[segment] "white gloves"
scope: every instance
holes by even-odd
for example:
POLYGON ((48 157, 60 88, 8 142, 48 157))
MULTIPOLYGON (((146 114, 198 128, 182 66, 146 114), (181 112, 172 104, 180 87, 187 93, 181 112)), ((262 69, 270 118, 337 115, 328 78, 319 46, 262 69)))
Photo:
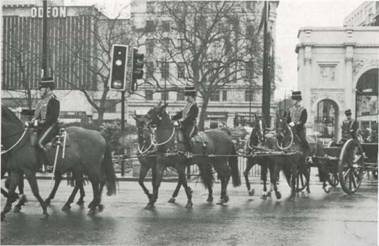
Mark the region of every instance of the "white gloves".
POLYGON ((179 126, 179 122, 178 121, 174 121, 173 124, 176 128, 177 127, 179 126))
POLYGON ((290 122, 289 125, 290 127, 294 127, 295 125, 295 123, 294 122, 290 122))

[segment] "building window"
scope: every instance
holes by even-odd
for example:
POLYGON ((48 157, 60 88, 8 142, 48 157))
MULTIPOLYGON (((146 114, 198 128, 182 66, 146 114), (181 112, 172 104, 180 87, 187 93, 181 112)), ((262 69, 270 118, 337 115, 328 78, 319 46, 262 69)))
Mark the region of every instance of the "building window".
POLYGON ((222 93, 222 101, 227 101, 227 90, 223 90, 222 93))
POLYGON ((179 62, 177 65, 178 78, 185 78, 185 63, 183 62, 179 62))
POLYGON ((153 100, 153 91, 151 90, 145 90, 145 100, 153 100))
POLYGON ((170 22, 168 21, 162 21, 162 31, 165 32, 170 32, 170 22))
POLYGON ((254 77, 254 65, 252 61, 248 61, 250 62, 245 63, 246 79, 248 80, 252 80, 254 77))
POLYGON ((168 79, 169 75, 169 63, 167 62, 162 62, 161 65, 161 78, 164 79, 168 79))
POLYGON ((146 76, 147 80, 148 78, 152 78, 154 73, 154 63, 150 61, 146 63, 146 76))
POLYGON ((184 101, 185 100, 184 91, 181 90, 177 92, 177 101, 184 101))
POLYGON ((218 90, 211 92, 210 101, 220 101, 220 91, 218 90))
POLYGON ((245 101, 250 102, 248 101, 253 101, 254 99, 254 95, 253 90, 248 89, 248 90, 245 91, 245 101))
POLYGON ((149 54, 153 54, 154 52, 154 39, 146 39, 146 52, 149 56, 149 54))
POLYGON ((145 32, 155 32, 155 25, 153 21, 152 20, 148 20, 146 21, 145 32))
POLYGON ((168 99, 169 101, 169 92, 167 91, 163 91, 165 92, 161 92, 161 100, 167 101, 168 99))
POLYGON ((164 38, 160 41, 162 41, 162 47, 166 49, 168 49, 170 45, 170 39, 168 38, 164 38))

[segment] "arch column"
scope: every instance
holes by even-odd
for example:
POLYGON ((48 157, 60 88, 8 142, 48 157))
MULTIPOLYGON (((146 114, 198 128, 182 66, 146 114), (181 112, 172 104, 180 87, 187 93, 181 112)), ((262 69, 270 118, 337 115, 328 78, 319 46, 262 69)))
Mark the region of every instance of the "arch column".
MULTIPOLYGON (((355 94, 355 88, 353 88, 353 68, 352 70, 353 62, 354 49, 353 45, 348 45, 350 46, 346 46, 345 51, 345 85, 344 83, 345 89, 345 101, 346 109, 351 109, 353 115, 355 115, 355 97, 352 95, 355 94)), ((341 113, 345 110, 341 109, 341 113)))

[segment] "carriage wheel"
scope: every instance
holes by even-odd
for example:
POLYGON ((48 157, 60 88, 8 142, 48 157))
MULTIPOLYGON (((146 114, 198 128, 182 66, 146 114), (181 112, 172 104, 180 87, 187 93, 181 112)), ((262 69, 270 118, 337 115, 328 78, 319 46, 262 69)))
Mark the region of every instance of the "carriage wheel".
POLYGON ((349 139, 343 146, 340 155, 339 163, 338 164, 339 180, 341 184, 342 189, 348 194, 353 194, 358 190, 363 178, 363 158, 362 154, 359 149, 359 143, 353 139, 349 139))
POLYGON ((286 126, 281 133, 277 135, 277 139, 276 143, 277 147, 281 150, 285 150, 290 148, 292 146, 294 139, 293 131, 289 125, 286 125, 286 126))
POLYGON ((339 182, 338 175, 337 173, 329 173, 328 182, 332 187, 336 187, 337 186, 339 182))

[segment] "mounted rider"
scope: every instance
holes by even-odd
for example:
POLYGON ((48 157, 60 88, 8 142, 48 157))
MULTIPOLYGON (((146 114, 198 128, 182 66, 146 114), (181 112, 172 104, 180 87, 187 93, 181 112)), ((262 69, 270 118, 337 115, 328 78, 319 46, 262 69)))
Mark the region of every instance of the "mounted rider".
POLYGON ((192 151, 191 144, 191 140, 190 142, 191 137, 195 135, 197 130, 196 127, 196 121, 198 116, 199 110, 196 101, 196 91, 195 87, 186 86, 184 90, 184 94, 186 97, 187 104, 183 107, 185 108, 172 117, 172 120, 176 120, 175 121, 179 120, 181 129, 182 129, 184 137, 184 143, 189 155, 192 151))
POLYGON ((58 134, 58 118, 60 110, 60 103, 57 98, 53 92, 55 88, 55 84, 52 77, 42 79, 39 85, 40 96, 41 98, 36 107, 32 121, 33 126, 37 128, 38 143, 37 147, 40 152, 42 160, 47 164, 47 160, 45 144, 58 134))
POLYGON ((292 98, 294 104, 293 105, 289 110, 289 112, 287 118, 287 122, 291 128, 295 130, 294 133, 295 134, 300 138, 301 144, 304 149, 304 151, 306 151, 310 150, 309 144, 308 143, 306 139, 306 133, 305 124, 307 120, 307 110, 302 106, 301 105, 302 96, 301 95, 301 91, 293 91, 292 93, 291 100, 292 98))
POLYGON ((348 139, 357 137, 358 123, 356 120, 351 117, 352 115, 352 113, 350 109, 349 109, 345 111, 346 118, 343 122, 341 127, 342 131, 342 135, 341 139, 339 143, 341 144, 345 143, 348 139))

